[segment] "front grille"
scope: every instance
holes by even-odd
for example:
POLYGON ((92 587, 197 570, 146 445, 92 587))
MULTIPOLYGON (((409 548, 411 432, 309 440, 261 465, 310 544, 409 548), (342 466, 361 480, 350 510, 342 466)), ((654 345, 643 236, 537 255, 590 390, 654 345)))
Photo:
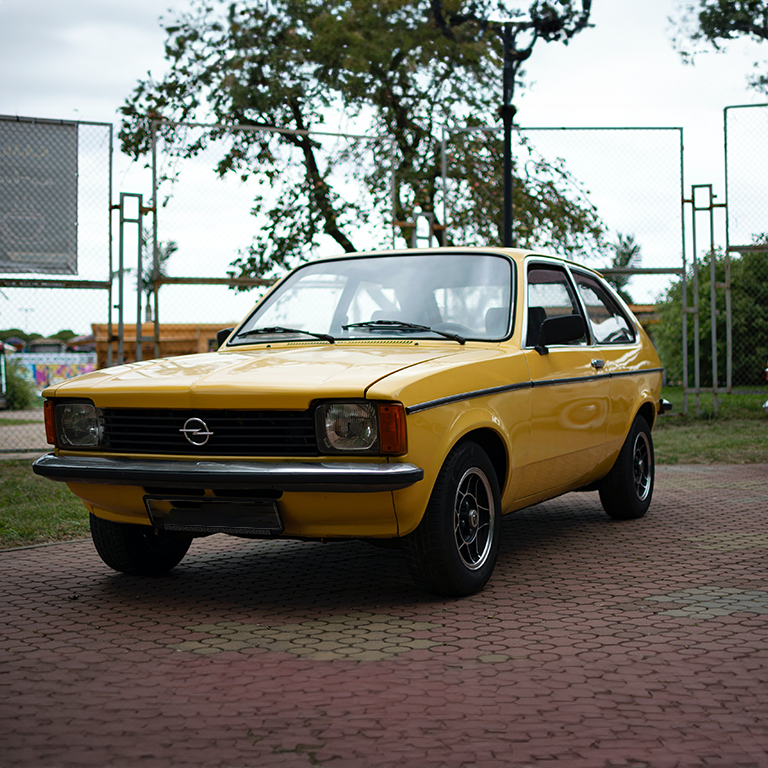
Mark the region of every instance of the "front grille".
POLYGON ((318 456, 312 412, 271 411, 129 409, 109 409, 103 409, 104 442, 103 449, 114 452, 134 453, 233 456, 318 456), (202 420, 211 434, 204 446, 191 444, 182 431, 187 421, 192 418, 202 420))

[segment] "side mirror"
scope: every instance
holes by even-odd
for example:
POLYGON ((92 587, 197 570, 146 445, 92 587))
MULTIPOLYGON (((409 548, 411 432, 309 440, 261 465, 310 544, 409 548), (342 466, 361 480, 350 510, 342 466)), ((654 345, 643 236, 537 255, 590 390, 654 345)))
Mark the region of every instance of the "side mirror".
POLYGON ((222 329, 217 332, 216 336, 217 346, 221 347, 230 335, 235 328, 231 327, 230 328, 222 329))
POLYGON ((546 348, 550 345, 563 344, 578 340, 583 337, 585 333, 584 319, 579 315, 563 315, 550 318, 544 321, 541 326, 538 344, 534 347, 540 355, 546 355, 550 351, 546 348))

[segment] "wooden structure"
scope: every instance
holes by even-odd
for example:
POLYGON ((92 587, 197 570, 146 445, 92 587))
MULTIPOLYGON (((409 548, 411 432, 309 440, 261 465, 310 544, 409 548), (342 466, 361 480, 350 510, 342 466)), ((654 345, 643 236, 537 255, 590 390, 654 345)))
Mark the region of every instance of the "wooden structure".
MULTIPOLYGON (((225 326, 221 324, 160 324, 160 357, 168 357, 206 352, 217 349, 216 333, 225 326)), ((109 342, 107 324, 92 324, 92 329, 96 344, 97 368, 107 367, 107 353, 109 342)), ((136 361, 136 324, 124 324, 124 357, 126 363, 136 361)), ((154 358, 154 343, 150 341, 142 343, 142 359, 146 360, 154 358)), ((154 323, 144 323, 142 327, 141 336, 146 339, 154 337, 154 323)), ((117 361, 117 337, 113 334, 112 343, 112 359, 117 361)))

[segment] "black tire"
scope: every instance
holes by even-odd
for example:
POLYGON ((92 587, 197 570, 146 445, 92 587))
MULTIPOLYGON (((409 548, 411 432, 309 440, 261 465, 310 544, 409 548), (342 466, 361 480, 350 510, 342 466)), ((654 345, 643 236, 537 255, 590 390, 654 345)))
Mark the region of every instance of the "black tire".
POLYGON ((644 516, 650 505, 653 492, 655 472, 655 459, 651 431, 645 419, 638 414, 612 469, 599 485, 600 500, 604 510, 612 518, 618 520, 636 519, 644 516))
POLYGON ((90 527, 93 541, 97 551, 104 563, 114 570, 131 575, 150 576, 162 575, 174 568, 185 556, 191 544, 191 537, 169 532, 161 532, 149 526, 117 523, 99 518, 90 514, 90 527))
POLYGON ((424 516, 417 529, 401 540, 404 553, 410 574, 417 585, 434 594, 457 597, 472 594, 482 589, 492 574, 498 554, 501 518, 500 492, 494 468, 484 450, 474 442, 466 441, 456 446, 449 454, 440 471, 424 516))

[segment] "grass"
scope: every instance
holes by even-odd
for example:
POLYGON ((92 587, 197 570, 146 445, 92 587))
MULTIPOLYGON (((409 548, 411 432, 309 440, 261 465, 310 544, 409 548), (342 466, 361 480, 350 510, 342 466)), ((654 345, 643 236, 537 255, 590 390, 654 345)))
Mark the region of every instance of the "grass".
POLYGON ((680 387, 664 387, 663 396, 673 404, 673 410, 659 418, 653 432, 656 459, 659 464, 768 463, 768 418, 761 406, 768 399, 768 389, 754 388, 740 390, 735 394, 718 397, 718 416, 714 415, 713 396, 707 393, 700 395, 700 416, 695 415, 695 398, 689 394, 688 414, 683 414, 683 393, 680 387))
POLYGON ((0 465, 0 548, 6 548, 50 542, 85 538, 89 536, 88 514, 82 503, 70 492, 65 484, 48 480, 33 474, 30 460, 1 460, 0 465))
POLYGON ((664 387, 661 395, 674 405, 671 414, 688 422, 693 421, 703 421, 744 419, 760 421, 765 415, 761 407, 768 399, 768 384, 764 387, 738 388, 732 395, 718 395, 718 413, 715 417, 714 410, 713 397, 711 393, 701 393, 700 398, 700 415, 696 417, 696 404, 694 395, 688 395, 688 415, 683 414, 684 393, 681 387, 664 387))
POLYGON ((739 419, 719 421, 681 421, 669 420, 667 416, 659 419, 653 433, 656 461, 660 464, 707 464, 718 463, 727 464, 768 463, 768 417, 753 420, 739 419))
POLYGON ((33 424, 38 424, 43 423, 38 419, 24 419, 4 418, 0 417, 0 426, 13 426, 33 424))
MULTIPOLYGON (((711 395, 701 395, 701 416, 696 417, 694 398, 689 396, 689 415, 682 414, 683 394, 679 388, 664 388, 663 396, 674 404, 673 411, 659 418, 653 434, 658 464, 768 463, 768 416, 762 410, 762 403, 768 400, 768 390, 756 389, 720 398, 719 416, 714 418, 711 395)), ((35 475, 31 468, 31 460, 0 460, 0 549, 42 543, 89 537, 88 514, 82 504, 63 483, 53 482, 35 475)))

